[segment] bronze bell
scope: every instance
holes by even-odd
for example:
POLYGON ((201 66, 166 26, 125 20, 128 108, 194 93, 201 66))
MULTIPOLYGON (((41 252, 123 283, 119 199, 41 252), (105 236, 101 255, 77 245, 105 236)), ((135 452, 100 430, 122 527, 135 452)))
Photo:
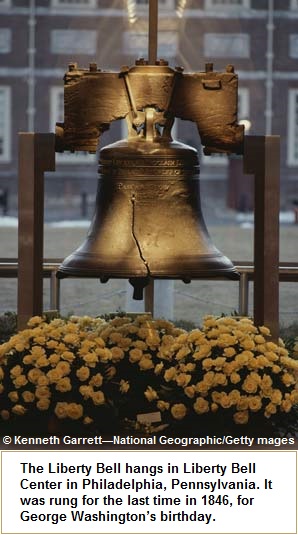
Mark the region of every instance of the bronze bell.
POLYGON ((237 273, 231 261, 214 246, 209 236, 202 214, 200 200, 199 165, 197 152, 194 148, 172 140, 170 133, 171 123, 166 124, 162 132, 158 131, 154 118, 156 111, 152 108, 146 108, 144 126, 136 133, 130 133, 128 139, 119 141, 100 150, 98 188, 95 212, 86 240, 78 249, 65 259, 59 270, 58 276, 98 277, 104 283, 110 278, 128 278, 134 287, 134 299, 142 299, 143 290, 150 278, 181 279, 185 282, 189 282, 193 279, 222 276, 230 278, 237 278, 237 273))

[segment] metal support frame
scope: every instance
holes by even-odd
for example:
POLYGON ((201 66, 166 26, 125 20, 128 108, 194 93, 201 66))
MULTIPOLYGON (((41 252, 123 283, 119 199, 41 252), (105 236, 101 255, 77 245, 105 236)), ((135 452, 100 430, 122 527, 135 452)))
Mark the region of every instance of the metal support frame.
POLYGON ((44 171, 55 171, 55 134, 48 133, 44 134, 38 133, 19 133, 19 157, 18 170, 19 174, 18 195, 18 215, 19 219, 18 234, 18 259, 19 263, 18 280, 18 329, 24 329, 28 320, 31 316, 43 314, 43 256, 44 192, 44 171))
POLYGON ((280 197, 280 136, 246 136, 244 144, 244 172, 255 176, 255 214, 254 237, 254 321, 256 325, 265 325, 270 328, 273 340, 277 340, 279 335, 279 219, 280 197))
MULTIPOLYGON (((273 339, 277 339, 279 332, 279 195, 280 165, 280 136, 246 136, 244 147, 244 172, 255 175, 255 220, 254 243, 254 320, 257 325, 264 324, 270 328, 273 339)), ((44 212, 44 171, 55 171, 55 134, 20 133, 19 138, 19 235, 18 306, 18 328, 23 329, 31 315, 43 314, 43 234, 44 212)), ((247 314, 248 305, 247 301, 248 277, 243 275, 240 285, 239 314, 247 314)), ((151 281, 145 292, 145 311, 154 312, 154 281, 151 281)), ((51 278, 51 306, 59 302, 59 283, 53 274, 51 278)))

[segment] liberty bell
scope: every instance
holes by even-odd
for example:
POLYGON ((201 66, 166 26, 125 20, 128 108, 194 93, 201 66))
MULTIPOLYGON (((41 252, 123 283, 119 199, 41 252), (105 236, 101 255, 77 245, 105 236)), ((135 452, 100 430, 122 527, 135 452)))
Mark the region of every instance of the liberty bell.
POLYGON ((57 125, 57 137, 61 150, 96 150, 99 136, 108 128, 111 121, 125 118, 128 125, 128 138, 102 148, 99 158, 99 176, 95 212, 86 240, 80 247, 64 260, 58 271, 58 277, 72 276, 97 277, 104 283, 110 278, 128 278, 134 288, 134 299, 142 299, 143 289, 151 278, 192 280, 207 277, 219 277, 238 278, 237 273, 231 261, 214 246, 209 236, 201 210, 198 154, 195 149, 172 139, 171 130, 175 117, 195 121, 206 153, 219 152, 242 153, 243 128, 237 124, 237 78, 231 65, 222 73, 214 72, 212 64, 207 64, 204 72, 185 74, 181 68, 171 69, 163 59, 152 65, 141 59, 131 68, 125 67, 118 73, 101 71, 95 64, 91 64, 89 70, 79 69, 75 63, 71 65, 65 77, 65 123, 57 125))

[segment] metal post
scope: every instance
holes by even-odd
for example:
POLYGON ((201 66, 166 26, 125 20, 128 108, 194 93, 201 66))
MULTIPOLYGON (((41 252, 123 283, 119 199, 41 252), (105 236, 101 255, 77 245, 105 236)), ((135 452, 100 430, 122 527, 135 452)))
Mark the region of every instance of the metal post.
POLYGON ((146 286, 144 290, 145 294, 145 313, 151 313, 152 317, 153 316, 154 312, 154 280, 150 278, 150 283, 146 286))
POLYGON ((254 238, 254 321, 256 325, 265 325, 270 328, 273 339, 277 340, 279 335, 279 201, 280 173, 280 136, 246 136, 244 146, 244 172, 255 175, 255 215, 254 238))
POLYGON ((148 51, 148 59, 150 65, 155 65, 157 58, 157 47, 158 25, 158 0, 149 0, 149 29, 148 36, 149 34, 148 51))
POLYGON ((50 309, 60 311, 60 279, 56 277, 56 270, 51 272, 50 283, 50 309))
POLYGON ((243 272, 240 274, 239 287, 239 314, 242 316, 248 316, 248 301, 249 283, 248 274, 243 272))
POLYGON ((23 329, 31 316, 42 314, 43 308, 43 235, 44 213, 44 171, 55 171, 55 134, 19 133, 19 168, 18 205, 19 224, 18 237, 18 259, 19 263, 18 284, 18 328, 23 329))

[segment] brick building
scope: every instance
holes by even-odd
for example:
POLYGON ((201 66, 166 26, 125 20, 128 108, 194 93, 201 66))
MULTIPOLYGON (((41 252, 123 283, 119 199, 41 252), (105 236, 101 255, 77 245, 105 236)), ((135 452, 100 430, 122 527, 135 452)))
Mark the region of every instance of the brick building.
MULTIPOLYGON (((148 0, 0 0, 0 188, 16 194, 17 184, 17 133, 21 131, 52 132, 55 122, 63 119, 63 76, 69 62, 76 60, 82 68, 95 60, 100 68, 118 70, 123 65, 132 65, 137 57, 147 56, 147 20, 148 0)), ((233 63, 239 76, 239 119, 249 121, 251 134, 277 134, 281 135, 282 161, 282 207, 289 207, 298 194, 298 0, 159 0, 159 57, 167 58, 172 66, 181 65, 188 71, 203 71, 205 62, 213 61, 215 70, 223 70, 227 63, 233 63)), ((96 187, 96 157, 86 154, 64 155, 57 157, 57 172, 46 179, 47 197, 72 196, 83 192, 94 192, 96 187)), ((231 163, 226 156, 201 157, 204 194, 226 200, 231 163)), ((176 137, 200 149, 197 131, 193 124, 180 121, 176 128, 176 137)), ((123 136, 123 125, 115 122, 102 139, 102 146, 123 136)), ((238 194, 244 208, 249 207, 250 185, 238 194)), ((236 205, 234 199, 230 199, 230 206, 236 205)))

